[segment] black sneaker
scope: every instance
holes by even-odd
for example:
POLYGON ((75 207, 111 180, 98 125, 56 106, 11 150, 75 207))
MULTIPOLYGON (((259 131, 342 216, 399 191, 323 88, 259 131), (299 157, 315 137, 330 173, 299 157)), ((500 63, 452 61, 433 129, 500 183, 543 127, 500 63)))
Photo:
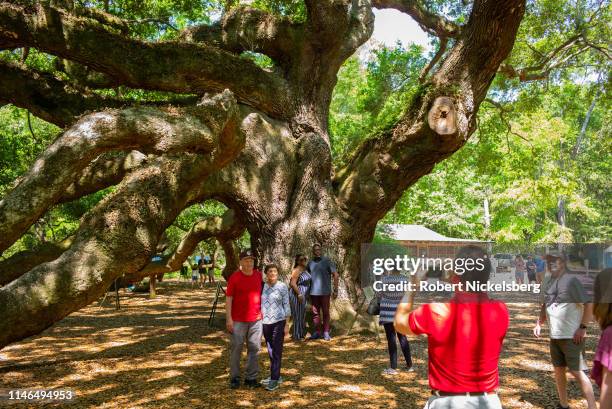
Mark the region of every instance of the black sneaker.
POLYGON ((244 385, 251 388, 257 388, 261 386, 260 382, 256 379, 246 379, 245 378, 244 385))
POLYGON ((239 377, 235 377, 230 380, 230 388, 233 389, 238 389, 240 386, 240 379, 239 377))

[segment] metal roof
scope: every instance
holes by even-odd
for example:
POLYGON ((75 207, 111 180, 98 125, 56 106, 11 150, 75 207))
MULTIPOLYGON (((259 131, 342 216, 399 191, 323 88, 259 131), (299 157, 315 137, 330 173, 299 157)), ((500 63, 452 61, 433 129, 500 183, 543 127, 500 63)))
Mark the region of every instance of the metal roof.
POLYGON ((421 225, 403 224, 387 224, 380 226, 381 231, 392 239, 400 241, 420 241, 443 242, 465 242, 484 243, 485 241, 470 239, 447 237, 421 225))

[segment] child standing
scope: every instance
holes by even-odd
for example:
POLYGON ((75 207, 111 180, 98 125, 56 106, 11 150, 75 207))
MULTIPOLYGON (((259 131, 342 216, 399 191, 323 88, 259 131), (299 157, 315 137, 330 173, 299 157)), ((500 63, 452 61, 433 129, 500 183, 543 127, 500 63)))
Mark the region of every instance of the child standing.
POLYGON ((278 281, 278 270, 277 266, 273 264, 268 264, 264 270, 266 282, 263 289, 261 301, 261 307, 263 319, 263 332, 271 363, 271 376, 261 382, 266 386, 266 390, 272 391, 278 389, 279 385, 282 380, 280 374, 282 354, 284 338, 288 333, 287 319, 291 316, 289 301, 289 290, 286 284, 278 281))

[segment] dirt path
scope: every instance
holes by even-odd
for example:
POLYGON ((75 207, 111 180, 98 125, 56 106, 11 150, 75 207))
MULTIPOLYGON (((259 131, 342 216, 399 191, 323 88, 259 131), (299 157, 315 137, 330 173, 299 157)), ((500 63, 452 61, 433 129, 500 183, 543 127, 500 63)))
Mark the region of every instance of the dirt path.
MULTIPOLYGON (((77 399, 69 404, 8 405, 0 401, 0 407, 147 408, 352 408, 422 408, 428 397, 425 338, 410 339, 417 371, 392 378, 384 377, 379 373, 389 364, 385 342, 378 343, 375 336, 337 336, 330 342, 286 343, 283 361, 283 376, 286 380, 278 391, 240 389, 236 391, 228 389, 227 355, 228 337, 218 328, 208 328, 207 322, 215 289, 191 290, 183 283, 165 282, 160 285, 157 299, 148 300, 144 294, 121 293, 121 310, 116 311, 110 304, 102 308, 95 303, 71 315, 55 326, 38 336, 0 350, 0 388, 70 388, 76 393, 77 399)), ((556 402, 546 340, 535 340, 530 334, 535 312, 533 304, 510 304, 511 322, 501 360, 501 395, 504 408, 552 408, 556 402)), ((570 382, 571 408, 583 408, 577 383, 570 382)), ((260 361, 264 376, 268 376, 269 362, 263 348, 260 361)), ((587 341, 589 365, 596 340, 592 333, 587 341)), ((218 315, 224 317, 222 308, 218 315)))

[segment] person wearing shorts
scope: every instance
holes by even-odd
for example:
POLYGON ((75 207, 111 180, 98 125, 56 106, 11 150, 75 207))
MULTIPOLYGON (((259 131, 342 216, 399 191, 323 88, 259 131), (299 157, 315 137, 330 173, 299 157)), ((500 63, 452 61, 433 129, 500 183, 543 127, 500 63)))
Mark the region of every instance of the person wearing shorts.
POLYGON ((538 284, 542 284, 544 280, 545 277, 546 263, 542 257, 538 255, 535 259, 534 261, 536 265, 536 281, 538 284))
POLYGON ((192 265, 191 284, 192 289, 198 282, 199 278, 198 264, 193 264, 195 265, 192 265))
POLYGON ((551 276, 543 284, 543 301, 540 311, 540 315, 533 332, 536 337, 541 337, 541 324, 547 320, 550 332, 550 351, 559 401, 557 409, 568 409, 567 382, 566 372, 568 369, 578 382, 586 399, 589 409, 596 409, 596 403, 591 382, 584 372, 587 368, 584 358, 584 345, 587 325, 592 319, 592 311, 593 305, 589 301, 583 286, 576 276, 568 273, 566 269, 566 260, 564 256, 549 256, 548 260, 551 276))
MULTIPOLYGON (((208 278, 208 282, 213 284, 215 283, 214 274, 214 266, 211 257, 207 255, 204 255, 203 260, 203 265, 204 271, 206 275, 208 278)), ((206 281, 206 278, 203 280, 206 281)))
POLYGON ((515 266, 515 279, 517 283, 522 284, 524 283, 525 277, 526 265, 521 255, 517 255, 514 262, 515 266))

